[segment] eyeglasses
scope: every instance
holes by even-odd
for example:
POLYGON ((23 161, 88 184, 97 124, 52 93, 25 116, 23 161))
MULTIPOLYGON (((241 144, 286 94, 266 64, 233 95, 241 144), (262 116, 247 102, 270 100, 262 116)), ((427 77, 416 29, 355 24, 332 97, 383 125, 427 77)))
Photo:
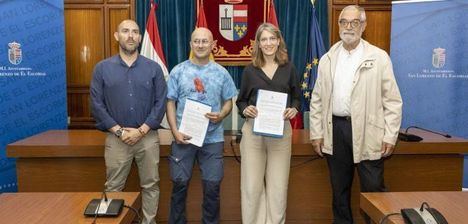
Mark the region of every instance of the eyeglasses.
POLYGON ((277 37, 273 36, 272 36, 268 38, 264 37, 266 38, 261 38, 260 41, 261 44, 266 44, 268 41, 268 39, 270 43, 273 43, 277 41, 278 39, 277 37))
POLYGON ((341 19, 339 22, 339 26, 343 28, 349 27, 348 26, 350 23, 351 27, 351 28, 355 28, 361 25, 362 21, 358 20, 360 19, 355 19, 351 21, 347 21, 346 19, 341 19))
POLYGON ((201 45, 205 46, 210 44, 211 42, 210 40, 206 39, 196 39, 191 42, 196 45, 201 45))

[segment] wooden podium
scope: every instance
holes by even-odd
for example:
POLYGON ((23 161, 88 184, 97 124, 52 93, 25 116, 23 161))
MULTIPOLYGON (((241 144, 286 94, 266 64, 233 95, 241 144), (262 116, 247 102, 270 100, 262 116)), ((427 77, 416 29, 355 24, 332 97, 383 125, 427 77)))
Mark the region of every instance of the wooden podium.
MULTIPOLYGON (((7 157, 17 158, 18 188, 20 192, 72 192, 87 191, 92 192, 101 191, 105 182, 104 145, 105 134, 96 130, 56 130, 42 133, 11 144, 7 146, 7 157)), ((447 138, 415 129, 412 133, 424 137, 423 142, 399 142, 393 156, 385 162, 385 182, 389 191, 459 191, 462 186, 463 153, 468 153, 468 141, 460 138, 447 138)), ((302 223, 331 223, 332 218, 331 201, 331 192, 327 165, 325 159, 317 159, 310 145, 308 130, 293 130, 293 156, 291 166, 287 213, 287 222, 302 223)), ((240 203, 240 166, 235 157, 240 155, 239 146, 234 136, 225 136, 225 163, 224 178, 221 189, 221 220, 225 223, 240 223, 241 214, 240 203)), ((161 145, 160 174, 160 203, 157 220, 164 222, 168 218, 171 189, 167 156, 170 151, 171 134, 165 130, 160 132, 161 145)), ((202 196, 200 174, 196 167, 191 183, 187 205, 187 221, 200 221, 202 196)), ((353 213, 358 223, 362 221, 359 212, 359 186, 356 175, 352 193, 353 213)), ((139 191, 138 177, 134 166, 129 177, 125 191, 139 191)))

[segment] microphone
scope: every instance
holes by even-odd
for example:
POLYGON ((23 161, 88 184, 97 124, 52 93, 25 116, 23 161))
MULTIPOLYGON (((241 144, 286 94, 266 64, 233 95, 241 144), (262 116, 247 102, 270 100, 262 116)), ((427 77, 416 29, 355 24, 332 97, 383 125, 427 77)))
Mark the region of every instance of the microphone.
POLYGON ((418 129, 428 132, 435 134, 440 135, 446 138, 451 138, 452 136, 448 134, 444 133, 442 133, 430 130, 416 126, 408 126, 410 127, 406 128, 405 133, 407 133, 409 129, 414 128, 414 129, 418 129))

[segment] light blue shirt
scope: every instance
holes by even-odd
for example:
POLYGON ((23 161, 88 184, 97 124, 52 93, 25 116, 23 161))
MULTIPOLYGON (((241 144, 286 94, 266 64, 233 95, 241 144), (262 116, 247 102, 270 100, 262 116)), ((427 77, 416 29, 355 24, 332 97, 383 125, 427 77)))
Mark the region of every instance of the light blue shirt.
MULTIPOLYGON (((237 95, 237 90, 233 81, 230 75, 226 69, 220 65, 211 61, 205 65, 198 65, 194 64, 189 60, 187 60, 174 67, 169 76, 168 84, 168 91, 167 98, 176 102, 177 107, 176 114, 177 127, 179 127, 185 105, 186 99, 191 99, 210 105, 212 108, 212 112, 220 112, 221 109, 224 102, 231 99, 237 95)), ((224 132, 222 122, 215 124, 210 121, 204 143, 209 143, 224 142, 224 132)))

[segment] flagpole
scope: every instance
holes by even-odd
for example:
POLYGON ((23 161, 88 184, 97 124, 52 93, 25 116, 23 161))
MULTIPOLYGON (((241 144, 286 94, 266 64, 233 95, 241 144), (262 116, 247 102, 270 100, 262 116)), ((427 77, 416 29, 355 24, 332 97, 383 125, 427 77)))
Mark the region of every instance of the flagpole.
MULTIPOLYGON (((238 110, 237 106, 233 106, 231 114, 232 114, 232 119, 231 123, 232 125, 231 130, 239 130, 238 119, 238 110)), ((237 101, 237 96, 236 96, 232 99, 234 102, 237 101)))

